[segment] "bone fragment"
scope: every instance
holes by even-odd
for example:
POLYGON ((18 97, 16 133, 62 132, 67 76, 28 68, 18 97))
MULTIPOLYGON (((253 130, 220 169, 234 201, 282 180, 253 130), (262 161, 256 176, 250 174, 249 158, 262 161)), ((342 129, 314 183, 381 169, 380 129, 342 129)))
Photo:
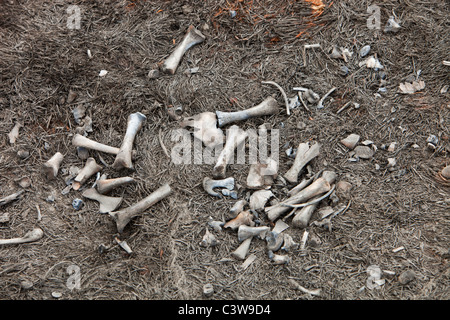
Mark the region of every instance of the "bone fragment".
POLYGON ((123 240, 123 241, 116 237, 115 236, 115 240, 119 245, 119 246, 123 249, 129 254, 133 253, 132 252, 132 250, 129 246, 125 240, 123 240))
POLYGON ((96 182, 97 186, 97 191, 101 194, 105 194, 118 187, 127 184, 135 182, 135 179, 131 177, 118 177, 120 178, 105 179, 101 179, 96 182))
POLYGON ((244 207, 248 204, 246 200, 242 199, 238 201, 230 208, 230 214, 234 216, 235 216, 241 212, 244 211, 244 207))
POLYGON ((56 152, 48 161, 43 164, 43 170, 45 174, 47 179, 50 180, 55 179, 58 173, 61 164, 64 158, 63 154, 59 153, 61 152, 56 152))
POLYGON ((93 157, 87 159, 85 166, 83 167, 75 178, 72 186, 74 190, 78 190, 89 178, 98 172, 102 169, 102 166, 98 165, 93 157))
POLYGON ((274 196, 274 194, 269 190, 258 190, 253 193, 250 198, 250 202, 249 206, 251 210, 255 210, 255 211, 264 209, 265 206, 268 200, 274 196))
POLYGON ((234 250, 231 254, 231 256, 239 260, 244 260, 246 257, 250 247, 251 242, 253 238, 254 237, 250 237, 246 239, 238 246, 238 248, 234 250))
POLYGON ((274 160, 272 158, 268 158, 266 163, 259 163, 250 165, 249 173, 247 177, 247 188, 252 189, 258 189, 263 188, 269 186, 273 183, 273 178, 276 178, 278 170, 278 163, 274 160))
POLYGON ((99 193, 96 189, 92 188, 86 190, 82 193, 83 197, 93 200, 98 201, 100 205, 99 208, 99 212, 102 213, 107 213, 111 212, 115 210, 121 205, 123 198, 121 197, 112 197, 103 195, 99 193))
POLYGON ((19 244, 37 241, 41 239, 43 237, 43 233, 42 229, 38 228, 36 228, 31 231, 27 232, 24 236, 19 238, 5 239, 0 239, 0 245, 9 244, 19 244))
POLYGON ((211 234, 207 228, 203 237, 201 243, 200 241, 200 246, 205 247, 213 247, 217 245, 217 240, 215 236, 212 233, 211 234))
POLYGON ((217 146, 222 144, 224 140, 224 135, 222 129, 217 128, 217 118, 215 113, 211 112, 204 112, 184 119, 180 124, 181 128, 190 127, 194 128, 194 137, 202 141, 205 146, 209 148, 214 148, 217 146))
POLYGON ((263 84, 269 84, 273 85, 278 88, 278 89, 281 93, 285 102, 286 111, 287 115, 290 115, 289 101, 286 94, 284 90, 280 85, 273 81, 262 81, 263 84))
POLYGON ((319 155, 320 151, 320 144, 316 143, 310 147, 309 147, 308 143, 300 143, 297 149, 297 153, 294 162, 292 166, 289 170, 284 176, 287 181, 291 183, 297 183, 298 176, 302 169, 313 159, 319 155))
POLYGON ((243 225, 239 226, 238 231, 238 240, 241 242, 248 238, 253 237, 258 237, 262 239, 264 239, 266 234, 270 229, 268 226, 264 226, 254 227, 243 224, 243 225))
POLYGON ((10 132, 9 132, 8 136, 10 144, 14 144, 19 135, 19 130, 22 126, 18 121, 10 132))
POLYGON ((72 145, 73 145, 77 147, 81 147, 106 153, 116 155, 118 154, 120 149, 115 147, 109 146, 95 141, 84 136, 80 134, 75 134, 72 140, 72 145))
POLYGON ((322 109, 324 107, 323 103, 328 96, 337 89, 335 87, 331 89, 319 100, 317 107, 318 109, 322 109))
POLYGON ((0 200, 0 207, 7 204, 11 202, 19 199, 21 195, 25 192, 25 190, 21 190, 17 192, 5 197, 1 199, 0 200))
POLYGON ((268 251, 268 256, 271 261, 276 265, 287 264, 291 261, 290 260, 289 256, 285 255, 274 254, 273 251, 269 250, 268 251))
POLYGON ((253 214, 250 211, 246 210, 248 211, 243 211, 239 213, 236 217, 230 220, 225 223, 224 228, 228 228, 232 230, 236 230, 242 225, 254 226, 253 218, 254 218, 253 214))
POLYGON ((229 190, 233 190, 235 185, 234 179, 233 177, 229 177, 224 179, 214 179, 207 177, 206 176, 203 180, 203 187, 206 192, 210 195, 222 198, 222 195, 214 190, 214 188, 225 188, 229 190))

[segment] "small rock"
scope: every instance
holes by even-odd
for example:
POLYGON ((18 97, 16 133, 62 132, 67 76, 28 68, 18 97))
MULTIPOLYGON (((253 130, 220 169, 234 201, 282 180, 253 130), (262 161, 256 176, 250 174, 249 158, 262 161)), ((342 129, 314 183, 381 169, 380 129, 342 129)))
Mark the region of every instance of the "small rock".
POLYGON ((21 281, 20 285, 22 289, 27 290, 31 289, 33 287, 33 283, 29 280, 24 280, 22 281, 21 281))
POLYGON ((348 67, 344 66, 341 66, 340 69, 340 75, 343 76, 347 76, 349 72, 349 71, 348 67))
POLYGON ((203 286, 203 293, 205 296, 206 297, 210 297, 212 296, 214 292, 214 288, 213 288, 212 284, 208 283, 203 286))
POLYGON ((336 190, 341 193, 346 193, 350 191, 352 187, 353 187, 351 183, 350 183, 346 181, 342 180, 336 184, 336 190))
POLYGON ((391 152, 395 151, 396 145, 397 143, 396 142, 392 142, 387 149, 387 151, 391 152))
POLYGON ((24 150, 20 150, 17 152, 17 156, 18 155, 20 159, 24 160, 25 159, 30 155, 29 151, 24 150))
POLYGON ((73 200, 72 205, 75 210, 80 210, 83 204, 83 201, 80 199, 77 198, 73 200))
POLYGON ((396 21, 394 16, 390 16, 390 17, 386 26, 385 27, 384 32, 397 32, 400 28, 401 27, 399 23, 396 21))
POLYGON ((355 157, 356 156, 361 159, 368 159, 372 158, 374 153, 372 149, 370 147, 366 146, 358 146, 354 149, 355 153, 355 157))
POLYGON ((398 280, 402 285, 405 285, 414 280, 416 276, 414 271, 410 270, 406 270, 408 271, 405 271, 399 275, 398 280))
POLYGON ((371 48, 370 45, 365 45, 367 46, 362 47, 359 53, 360 57, 362 58, 366 56, 368 56, 366 55, 370 52, 371 48))
POLYGON ((52 297, 53 297, 57 299, 61 298, 62 297, 62 293, 60 292, 54 291, 53 293, 52 291, 52 295, 51 293, 52 297))
POLYGON ((431 135, 427 138, 426 142, 428 143, 428 146, 434 149, 435 149, 437 145, 439 140, 438 140, 437 136, 433 135, 431 135))
POLYGON ((352 148, 353 150, 358 142, 359 142, 360 136, 356 134, 350 134, 349 136, 344 139, 340 141, 343 145, 352 150, 352 148))
POLYGON ((87 148, 83 147, 78 147, 76 148, 78 157, 82 160, 85 160, 89 158, 89 150, 87 148))
POLYGON ((107 70, 102 70, 99 72, 99 76, 101 77, 103 77, 109 72, 107 70))
POLYGON ((153 69, 149 71, 148 76, 149 79, 156 79, 160 77, 160 73, 158 69, 153 69))
POLYGON ((388 168, 392 168, 395 167, 396 163, 396 159, 394 158, 389 158, 387 159, 388 163, 387 166, 388 168))
POLYGON ((450 179, 450 165, 446 166, 445 168, 443 168, 441 173, 444 178, 449 179, 450 179))

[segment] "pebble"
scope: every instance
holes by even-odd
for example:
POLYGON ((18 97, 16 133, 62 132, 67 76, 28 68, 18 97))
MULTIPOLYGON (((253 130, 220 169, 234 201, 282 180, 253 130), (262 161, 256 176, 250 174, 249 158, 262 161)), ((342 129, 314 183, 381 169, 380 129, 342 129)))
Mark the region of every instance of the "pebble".
POLYGON ((358 142, 359 142, 360 136, 356 134, 350 134, 349 136, 344 139, 340 141, 343 145, 352 150, 352 148, 353 150, 358 142))
POLYGON ((446 167, 442 169, 442 176, 447 179, 450 179, 450 165, 446 166, 446 167))
POLYGON ((361 159, 369 159, 373 156, 374 152, 373 151, 370 147, 366 146, 358 146, 354 149, 355 153, 355 157, 356 156, 361 159))
POLYGON ((17 153, 17 154, 22 160, 27 158, 30 154, 28 151, 24 150, 19 150, 17 153))
POLYGON ((414 272, 415 271, 410 270, 406 270, 408 271, 405 271, 399 275, 398 280, 402 285, 405 285, 414 280, 416 276, 414 272))
POLYGON ((338 192, 345 193, 351 190, 352 186, 353 187, 351 183, 347 182, 348 181, 341 180, 336 184, 336 188, 338 192))
POLYGON ((62 297, 62 293, 60 292, 54 291, 54 293, 53 291, 51 295, 53 295, 51 296, 58 299, 62 297))
POLYGON ((33 283, 29 280, 24 280, 22 281, 21 281, 20 285, 22 289, 27 290, 31 289, 33 287, 33 283))
POLYGON ((349 71, 348 67, 344 66, 341 66, 340 69, 340 73, 343 77, 344 76, 348 75, 349 71))
POLYGON ((367 46, 362 47, 359 53, 360 57, 362 58, 366 56, 368 56, 366 55, 370 52, 371 48, 370 45, 365 45, 367 46))
POLYGON ((72 205, 75 210, 80 210, 83 204, 83 201, 80 199, 77 198, 73 200, 72 205))
POLYGON ((206 297, 210 297, 212 296, 214 292, 214 288, 213 288, 212 284, 208 283, 203 286, 203 293, 206 297))

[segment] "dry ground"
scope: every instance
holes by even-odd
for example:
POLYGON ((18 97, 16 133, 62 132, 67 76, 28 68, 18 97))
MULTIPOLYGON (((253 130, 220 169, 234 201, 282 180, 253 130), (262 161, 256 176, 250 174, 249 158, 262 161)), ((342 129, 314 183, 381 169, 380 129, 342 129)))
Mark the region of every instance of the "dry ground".
MULTIPOLYGON (((0 239, 22 235, 37 225, 44 230, 44 238, 33 244, 0 247, 0 299, 52 299, 51 292, 62 292, 62 299, 203 299, 202 286, 210 282, 215 288, 213 299, 424 299, 449 300, 449 188, 435 176, 449 161, 449 94, 439 92, 449 81, 449 68, 441 62, 449 59, 449 5, 447 1, 422 2, 404 1, 324 1, 324 9, 312 12, 311 1, 266 0, 198 1, 4 1, 0 1, 0 198, 22 189, 16 180, 28 176, 32 182, 21 199, 0 208, 0 215, 9 213, 9 222, 0 224, 0 239), (283 151, 308 140, 322 143, 321 155, 310 164, 313 172, 329 169, 354 185, 350 195, 339 197, 342 203, 352 200, 349 210, 333 219, 332 231, 309 225, 310 238, 320 239, 320 246, 309 246, 305 257, 291 251, 289 265, 274 266, 267 257, 264 241, 254 241, 250 251, 258 257, 244 272, 240 268, 241 262, 229 257, 238 244, 235 232, 214 233, 220 243, 212 249, 199 246, 209 218, 224 219, 235 200, 214 198, 206 194, 201 185, 203 177, 211 175, 212 165, 175 165, 163 153, 158 134, 169 151, 174 145, 170 133, 179 126, 166 112, 169 105, 183 106, 183 117, 214 110, 236 111, 256 104, 273 94, 280 103, 280 112, 274 116, 246 121, 242 128, 255 128, 265 122, 280 130, 280 174, 287 172, 293 161, 283 151), (167 181, 175 192, 129 224, 121 236, 135 251, 130 256, 115 243, 116 227, 110 216, 98 214, 97 202, 86 200, 82 209, 76 212, 71 205, 81 192, 62 193, 68 168, 83 165, 70 141, 77 127, 71 110, 83 105, 94 122, 89 138, 117 147, 121 143, 129 113, 141 111, 148 119, 136 139, 135 171, 116 171, 106 166, 103 171, 111 177, 130 175, 139 181, 113 192, 124 197, 124 207, 135 203, 167 181), (169 55, 191 24, 201 29, 208 39, 188 52, 175 75, 149 80, 146 74, 169 55), (322 96, 332 87, 337 88, 323 109, 297 107, 288 118, 281 94, 274 87, 260 84, 264 80, 276 81, 292 96, 292 86, 310 87, 322 96), (373 141, 379 149, 369 161, 349 162, 350 153, 338 142, 352 132, 373 141), (376 96, 380 81, 378 72, 359 66, 358 50, 367 43, 378 56, 387 76, 387 92, 376 96), (50 183, 44 180, 40 166, 58 150, 66 155, 58 179, 50 183), (370 264, 395 272, 377 291, 364 288, 370 264), (398 93, 398 85, 409 75, 420 71, 427 88, 411 96, 398 93), (367 7, 377 3, 381 9, 381 31, 367 28, 367 7), (81 10, 81 29, 68 29, 66 8, 75 3, 81 10), (336 44, 355 52, 349 63, 331 58, 328 49, 336 44), (67 289, 68 266, 78 265, 81 276, 80 290, 67 289), (398 33, 382 32, 389 16, 395 13, 403 26, 398 33), (309 289, 321 289, 321 297, 310 296, 290 286, 291 279, 309 289), (17 121, 23 125, 16 143, 10 144, 7 135, 17 121), (416 278, 404 286, 397 277, 406 270, 414 271, 416 278), (434 153, 426 148, 426 138, 432 133, 440 139, 434 153), (319 42, 321 48, 308 51, 303 65, 302 46, 319 42), (337 111, 348 101, 360 103, 359 110, 352 106, 337 115, 337 111), (387 158, 396 158, 397 166, 393 172, 387 169, 387 158), (381 145, 397 142, 395 151, 382 150, 381 145), (67 103, 69 89, 79 94, 74 102, 67 103), (20 285, 23 280, 32 281, 32 289, 24 290, 20 285), (345 78, 338 71, 345 64, 351 73, 345 78), (30 152, 24 160, 17 156, 19 149, 30 152), (189 67, 199 67, 197 74, 183 73, 189 67), (109 70, 106 77, 98 77, 100 69, 109 70), (101 253, 98 249, 101 243, 110 248, 101 253), (43 217, 38 222, 36 205, 43 217), (232 19, 230 8, 238 13, 232 19), (94 57, 86 57, 88 48, 94 57), (52 195, 54 202, 45 200, 52 195)), ((227 173, 244 186, 249 165, 232 165, 227 173)), ((278 180, 273 190, 279 200, 285 198, 287 187, 278 180)), ((91 151, 90 156, 111 165, 114 157, 91 151)), ((304 231, 292 227, 286 230, 298 243, 304 231)), ((240 198, 250 195, 243 187, 240 198)), ((262 213, 263 223, 269 223, 262 213)))

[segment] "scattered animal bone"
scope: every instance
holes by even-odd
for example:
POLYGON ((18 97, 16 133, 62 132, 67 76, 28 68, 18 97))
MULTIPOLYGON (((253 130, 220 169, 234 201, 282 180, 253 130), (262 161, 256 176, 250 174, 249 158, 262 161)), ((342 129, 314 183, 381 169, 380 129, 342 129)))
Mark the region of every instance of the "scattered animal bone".
POLYGON ((18 122, 16 122, 15 126, 13 128, 9 133, 8 135, 10 144, 14 144, 19 135, 19 129, 23 126, 18 122))
POLYGON ((95 160, 95 159, 91 157, 89 158, 88 158, 84 167, 83 167, 75 178, 72 187, 74 190, 78 190, 89 178, 101 170, 102 170, 102 166, 98 165, 95 160))
POLYGON ((289 256, 285 255, 281 255, 275 254, 270 250, 268 250, 268 256, 271 261, 276 265, 287 264, 291 261, 290 260, 289 256))
POLYGON ((232 112, 226 112, 216 111, 217 122, 219 127, 222 127, 228 124, 249 119, 250 118, 258 117, 275 114, 278 110, 278 104, 276 100, 272 97, 268 97, 263 101, 259 104, 253 107, 244 110, 232 112))
POLYGON ((6 205, 7 204, 13 201, 20 199, 20 197, 25 191, 26 190, 21 190, 17 192, 5 197, 1 199, 0 200, 0 206, 6 205))
POLYGON ((98 201, 100 205, 99 208, 99 212, 102 213, 107 213, 111 212, 115 210, 121 205, 123 198, 121 197, 112 197, 103 195, 99 193, 96 189, 92 188, 85 190, 82 194, 83 197, 93 200, 98 201))
POLYGON ((294 287, 294 288, 299 290, 305 293, 316 296, 321 296, 321 289, 310 290, 305 288, 299 284, 294 280, 293 279, 289 279, 289 281, 294 287))
POLYGON ((244 207, 248 204, 246 200, 242 199, 238 201, 230 208, 230 214, 234 216, 235 216, 241 212, 244 211, 244 207))
POLYGON ((226 168, 228 164, 232 161, 234 154, 234 150, 244 142, 248 135, 248 133, 237 126, 233 125, 228 129, 225 146, 219 155, 216 164, 213 169, 213 174, 214 178, 225 178, 226 168))
POLYGON ((217 240, 215 236, 212 233, 211 234, 207 228, 203 237, 201 243, 200 241, 200 246, 205 247, 213 247, 217 245, 217 240))
POLYGON ((321 172, 317 172, 313 177, 309 178, 303 178, 301 182, 296 186, 288 191, 288 195, 291 196, 295 195, 296 194, 306 187, 308 186, 320 176, 321 172))
POLYGON ((303 234, 302 238, 300 242, 300 249, 301 255, 306 255, 305 248, 306 250, 306 244, 309 234, 309 233, 306 229, 303 234))
POLYGON ((316 143, 310 147, 308 143, 300 143, 297 149, 297 153, 293 164, 289 171, 283 176, 288 182, 293 183, 297 183, 298 176, 302 169, 313 159, 319 155, 320 151, 320 144, 316 143))
POLYGON ((0 215, 0 223, 8 223, 10 219, 9 218, 9 214, 10 213, 6 212, 0 215))
POLYGON ((264 209, 265 206, 268 200, 274 196, 274 194, 269 190, 258 190, 251 195, 250 199, 250 203, 249 205, 251 210, 255 210, 256 211, 264 209))
POLYGON ((229 177, 224 179, 214 179, 207 177, 206 176, 203 180, 203 187, 206 192, 210 195, 222 198, 221 194, 214 191, 214 188, 225 188, 229 190, 233 190, 235 185, 235 182, 233 177, 229 177))
POLYGON ((149 208, 153 205, 166 197, 171 194, 172 190, 169 184, 165 184, 159 188, 148 196, 135 204, 127 208, 123 209, 119 211, 109 212, 109 215, 116 221, 118 232, 122 233, 125 227, 131 220, 133 218, 149 208))
POLYGON ((99 179, 96 183, 97 191, 101 194, 105 194, 118 187, 127 184, 135 182, 135 179, 131 177, 118 177, 120 178, 104 179, 99 179))
POLYGON ((401 27, 399 23, 396 21, 394 16, 390 16, 390 18, 389 18, 386 26, 385 27, 384 32, 397 32, 400 28, 401 27))
POLYGON ((318 109, 322 109, 324 107, 323 103, 328 96, 337 89, 334 87, 328 91, 319 101, 317 107, 318 109))
POLYGON ((321 195, 327 192, 331 189, 331 185, 334 181, 336 177, 335 173, 331 171, 325 171, 320 178, 319 178, 310 185, 299 192, 293 196, 273 206, 265 208, 265 211, 271 221, 275 221, 280 215, 290 209, 290 208, 284 205, 288 204, 296 204, 310 199, 316 196, 321 195))
POLYGON ((272 231, 269 231, 266 235, 265 239, 266 241, 266 246, 268 250, 273 251, 278 251, 281 247, 282 246, 284 241, 284 237, 282 234, 276 233, 272 231))
POLYGON ((233 199, 237 199, 238 198, 238 194, 235 190, 231 190, 231 191, 227 189, 221 189, 221 193, 225 196, 229 196, 233 198, 233 199))
POLYGON ((341 143, 342 144, 351 150, 353 150, 359 141, 360 140, 360 136, 356 134, 350 134, 350 135, 340 141, 341 143))
POLYGON ((216 221, 210 216, 208 219, 208 225, 212 228, 217 232, 220 232, 224 226, 225 224, 225 222, 221 221, 216 221))
POLYGON ((359 65, 361 68, 364 64, 367 68, 371 69, 378 70, 385 68, 383 66, 378 59, 373 56, 370 56, 370 57, 360 62, 359 65))
POLYGON ((242 263, 241 268, 242 270, 246 270, 248 267, 249 266, 256 260, 257 256, 254 254, 252 254, 242 263))
POLYGON ((318 204, 319 203, 314 203, 316 204, 309 205, 302 208, 301 209, 301 210, 296 213, 292 221, 293 226, 299 228, 305 228, 308 226, 310 219, 316 208, 318 204))
POLYGON ((133 253, 132 252, 131 248, 129 246, 125 240, 123 240, 123 241, 116 237, 115 236, 115 240, 119 245, 122 249, 123 249, 129 254, 133 253))
POLYGON ((319 48, 320 48, 320 44, 312 44, 310 45, 304 45, 303 48, 303 65, 305 68, 307 63, 306 58, 306 49, 319 48))
POLYGON ((24 236, 19 238, 5 239, 0 239, 0 245, 9 244, 19 244, 33 242, 40 240, 43 236, 43 232, 41 228, 36 228, 31 231, 27 232, 24 236))
POLYGON ((268 158, 266 163, 259 163, 250 165, 249 173, 247 177, 247 189, 259 189, 273 184, 273 179, 276 178, 278 170, 278 162, 272 159, 273 158, 268 158))
POLYGON ((268 226, 264 226, 254 227, 246 225, 240 225, 238 229, 238 238, 239 242, 241 242, 248 238, 253 237, 259 237, 260 239, 264 239, 266 234, 270 229, 268 226))
POLYGON ((348 59, 352 57, 353 53, 348 50, 348 49, 336 46, 333 46, 333 47, 330 54, 332 58, 338 59, 342 59, 346 62, 348 62, 348 59))
POLYGON ((58 173, 61 164, 64 158, 64 155, 59 152, 56 152, 48 161, 43 164, 43 169, 46 176, 48 180, 50 180, 55 179, 58 173))
POLYGON ((232 230, 236 230, 237 229, 242 225, 254 226, 253 218, 254 218, 253 214, 250 211, 246 210, 248 211, 243 211, 239 213, 236 217, 230 220, 224 224, 224 228, 228 228, 232 230))
POLYGON ((115 147, 109 146, 95 141, 84 136, 80 134, 75 134, 72 140, 72 145, 73 145, 77 147, 81 147, 106 153, 116 155, 118 154, 120 149, 115 147))
POLYGON ((286 252, 290 252, 290 251, 295 249, 298 248, 299 244, 295 242, 293 238, 288 234, 284 234, 284 238, 283 245, 280 249, 286 252))
POLYGON ((115 169, 123 169, 121 168, 133 169, 132 158, 132 149, 135 138, 138 132, 142 126, 144 121, 146 120, 146 116, 140 112, 136 112, 129 115, 127 123, 127 127, 125 135, 122 143, 118 153, 112 166, 115 169))
POLYGON ((214 294, 214 288, 212 284, 208 283, 203 286, 203 292, 204 296, 209 298, 210 297, 214 294))
POLYGON ((425 87, 425 82, 422 80, 418 80, 420 81, 414 81, 411 83, 407 82, 403 83, 400 83, 399 86, 400 91, 404 94, 414 94, 415 92, 423 90, 425 87))
POLYGON ((287 115, 290 115, 289 101, 285 92, 283 88, 275 82, 273 81, 262 81, 262 84, 269 84, 273 85, 277 87, 281 93, 284 99, 285 103, 286 111, 287 115))
POLYGON ((309 205, 317 203, 328 197, 333 194, 333 193, 335 189, 335 185, 333 184, 330 190, 325 194, 319 197, 314 198, 314 199, 309 201, 305 203, 299 204, 282 204, 285 206, 292 208, 302 208, 309 205))
POLYGON ((198 29, 191 25, 188 29, 183 39, 176 47, 169 57, 165 60, 162 66, 162 71, 169 74, 173 75, 175 72, 181 60, 184 55, 189 49, 195 45, 202 43, 206 38, 198 29))
POLYGON ((197 115, 184 119, 180 124, 181 128, 190 127, 194 128, 194 137, 202 141, 205 146, 209 148, 213 148, 217 146, 222 144, 224 140, 224 136, 223 131, 219 128, 217 128, 217 118, 215 113, 211 112, 204 112, 197 115))
POLYGON ((242 242, 238 247, 238 248, 234 250, 231 254, 231 256, 239 260, 244 260, 249 250, 251 242, 253 238, 254 237, 250 237, 246 239, 242 241, 242 242))

